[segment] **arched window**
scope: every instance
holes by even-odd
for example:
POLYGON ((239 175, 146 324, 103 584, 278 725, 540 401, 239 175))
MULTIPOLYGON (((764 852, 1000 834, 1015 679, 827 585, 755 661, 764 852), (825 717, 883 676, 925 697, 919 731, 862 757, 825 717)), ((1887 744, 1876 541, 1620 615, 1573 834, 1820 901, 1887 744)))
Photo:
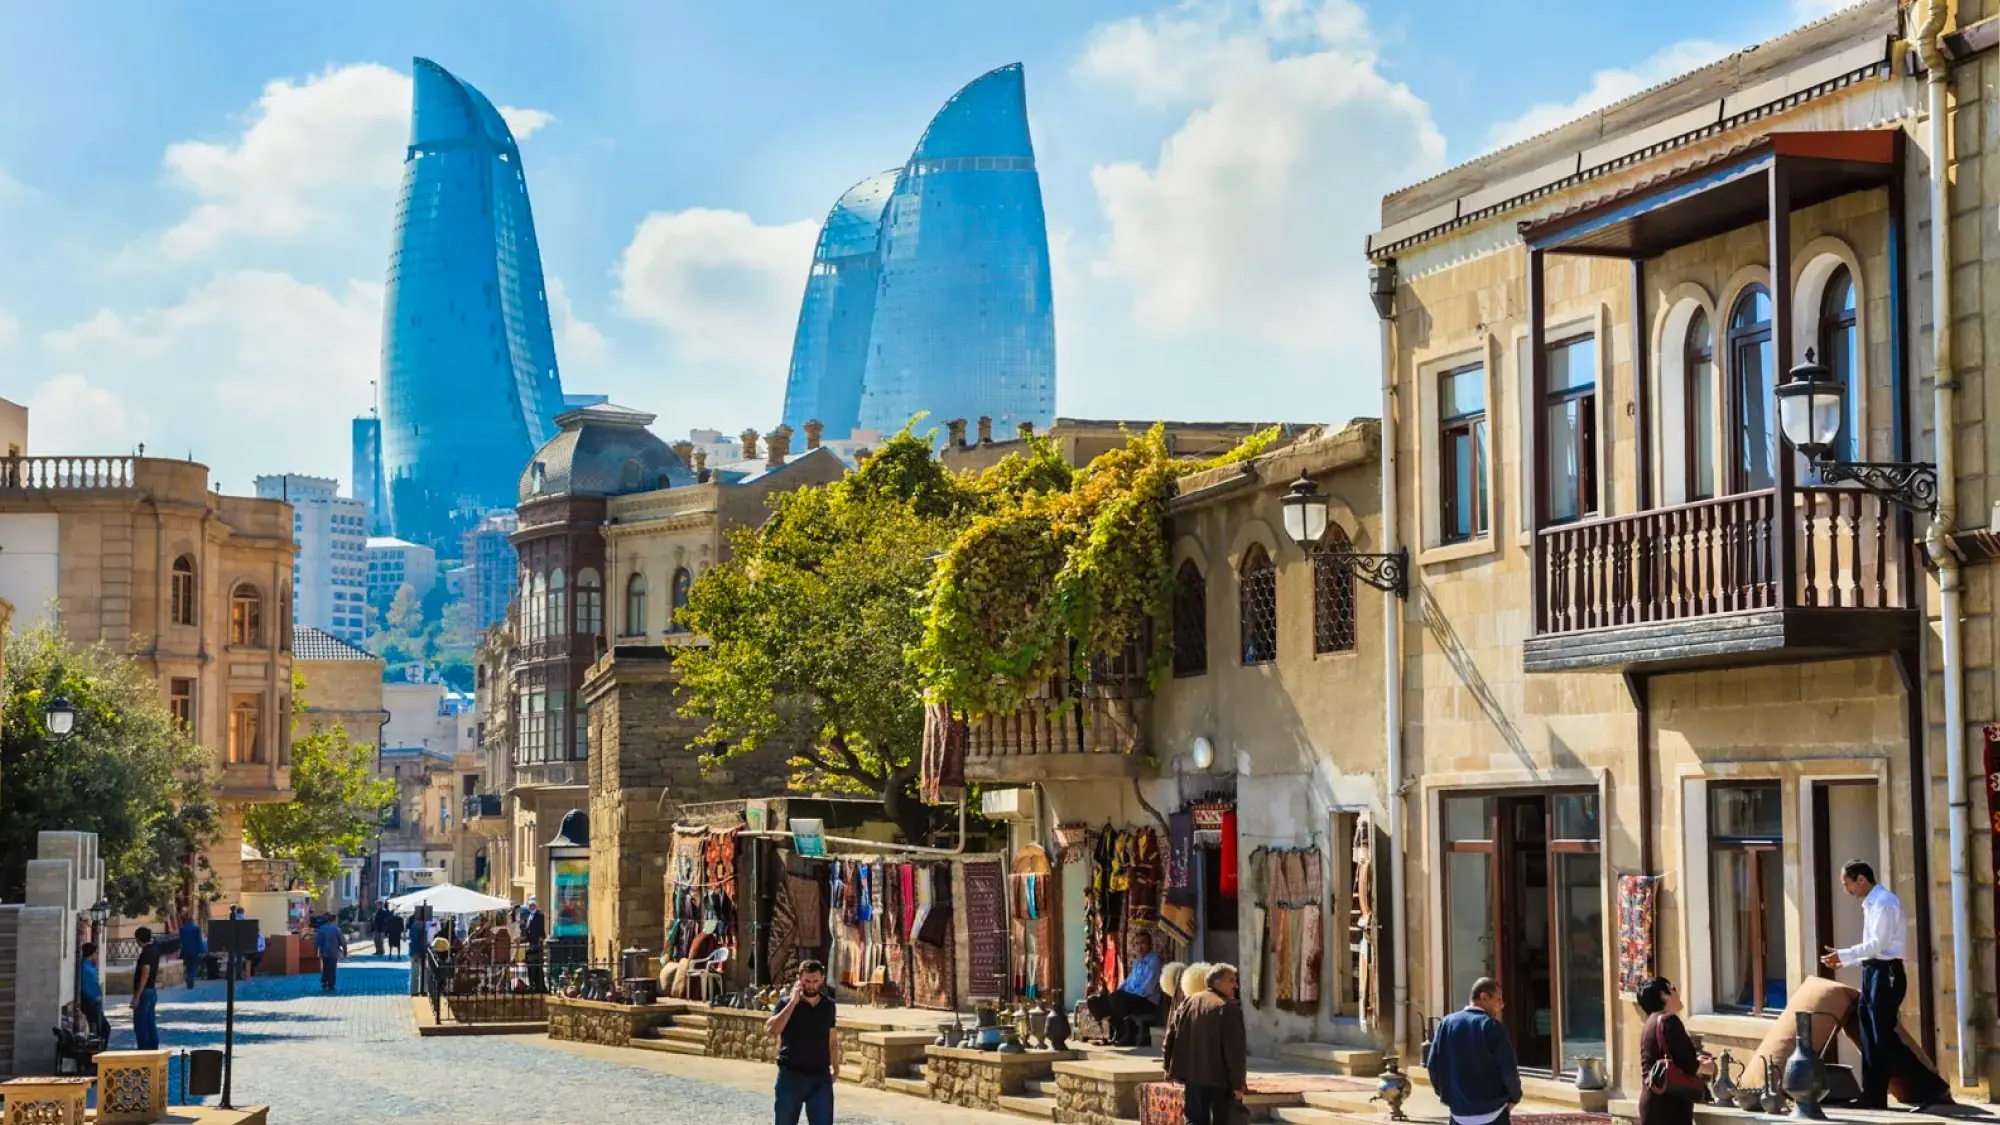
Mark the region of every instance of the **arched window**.
POLYGON ((1193 676, 1205 673, 1207 652, 1205 579, 1192 559, 1182 562, 1177 573, 1172 615, 1173 635, 1173 671, 1176 676, 1193 676))
POLYGON ((518 640, 525 641, 533 639, 533 610, 534 600, 531 576, 524 573, 521 577, 519 594, 515 610, 519 635, 518 640))
POLYGON ((177 625, 192 626, 197 624, 197 592, 195 567, 191 557, 184 555, 177 558, 172 565, 170 601, 170 618, 172 623, 177 625))
POLYGON ((644 636, 647 630, 647 582, 643 573, 634 573, 629 577, 625 597, 625 624, 623 636, 644 636))
POLYGON ((1686 334, 1683 358, 1686 386, 1684 399, 1687 415, 1685 446, 1686 496, 1689 501, 1715 497, 1715 360, 1713 330, 1706 311, 1696 308, 1686 334))
POLYGON ((603 591, 598 573, 593 569, 587 568, 579 571, 576 592, 576 632, 583 635, 600 636, 603 631, 603 591))
POLYGON ((261 717, 261 696, 246 693, 231 695, 227 752, 229 764, 255 764, 263 761, 261 717))
POLYGON ((1272 662, 1276 659, 1277 647, 1276 571, 1272 561, 1263 546, 1253 544, 1244 555, 1239 577, 1239 605, 1242 663, 1248 665, 1272 662))
POLYGON ((1758 491, 1773 488, 1776 434, 1772 416, 1775 358, 1772 340, 1773 305, 1768 291, 1761 285, 1752 285, 1740 296, 1731 312, 1727 339, 1731 394, 1733 399, 1731 436, 1732 486, 1737 492, 1758 491))
POLYGON ((230 640, 231 645, 250 647, 261 647, 264 642, 263 607, 261 592, 251 583, 241 583, 234 588, 231 597, 230 640))
POLYGON ((1861 460, 1860 408, 1866 391, 1860 380, 1859 345, 1855 289, 1850 271, 1842 264, 1831 275, 1821 297, 1816 338, 1819 351, 1817 358, 1846 389, 1846 415, 1834 455, 1843 460, 1861 460))
POLYGON ((692 574, 686 567, 678 567, 674 573, 671 592, 673 617, 668 631, 675 632, 686 632, 686 626, 680 619, 681 612, 687 607, 692 581, 692 574))
POLYGON ((543 632, 546 637, 563 637, 568 633, 567 586, 564 568, 558 567, 551 571, 545 604, 543 632))
POLYGON ((1312 551, 1314 587, 1314 654, 1354 651, 1356 645, 1354 576, 1352 570, 1342 565, 1339 556, 1351 552, 1351 545, 1347 536, 1337 523, 1329 521, 1321 538, 1312 551))

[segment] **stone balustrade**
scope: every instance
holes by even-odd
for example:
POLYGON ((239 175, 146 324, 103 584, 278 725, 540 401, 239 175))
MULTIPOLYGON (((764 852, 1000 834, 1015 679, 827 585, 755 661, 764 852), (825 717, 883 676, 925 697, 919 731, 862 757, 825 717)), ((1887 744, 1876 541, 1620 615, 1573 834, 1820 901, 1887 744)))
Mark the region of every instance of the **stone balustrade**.
POLYGON ((545 1002, 549 1038, 621 1047, 655 1027, 670 1021, 674 1008, 661 1005, 626 1005, 550 995, 545 1002))
POLYGON ((1058 1089, 1054 1121, 1059 1125, 1116 1125, 1139 1117, 1139 1090, 1144 1083, 1163 1081, 1164 1076, 1157 1060, 1113 1057, 1055 1063, 1053 1069, 1058 1089))
POLYGON ((1049 1078, 1054 1065, 1079 1057, 1080 1052, 1030 1051, 1013 1054, 932 1045, 925 1050, 925 1075, 932 1100, 962 1107, 987 1110, 996 1110, 1000 1098, 1022 1095, 1029 1080, 1049 1078))

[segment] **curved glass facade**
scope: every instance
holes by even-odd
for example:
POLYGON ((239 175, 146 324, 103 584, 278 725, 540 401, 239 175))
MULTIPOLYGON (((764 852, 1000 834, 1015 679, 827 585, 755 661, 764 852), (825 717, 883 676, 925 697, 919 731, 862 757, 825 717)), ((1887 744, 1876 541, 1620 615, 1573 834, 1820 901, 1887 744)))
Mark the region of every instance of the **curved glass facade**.
POLYGON ((879 238, 881 218, 900 173, 894 169, 866 179, 847 191, 830 211, 821 229, 798 320, 782 420, 796 431, 812 420, 823 422, 826 439, 848 440, 857 423, 880 276, 879 238))
POLYGON ((516 481, 532 452, 551 436, 562 399, 543 276, 518 146, 498 111, 483 94, 427 59, 414 59, 414 109, 385 296, 382 444, 384 481, 394 535, 451 554, 485 511, 514 505, 516 481))

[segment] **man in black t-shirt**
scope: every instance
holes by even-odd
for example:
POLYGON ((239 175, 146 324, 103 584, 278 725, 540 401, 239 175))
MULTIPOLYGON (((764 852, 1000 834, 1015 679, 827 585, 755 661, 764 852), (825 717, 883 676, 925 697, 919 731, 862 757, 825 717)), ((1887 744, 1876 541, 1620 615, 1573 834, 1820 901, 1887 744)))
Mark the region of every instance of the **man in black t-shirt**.
POLYGON ((152 931, 147 927, 139 927, 134 935, 140 946, 133 977, 132 1019, 137 1050, 158 1050, 159 1046, 156 1014, 161 956, 161 949, 153 940, 152 931))
POLYGON ((780 1037, 775 1094, 776 1125, 796 1125, 803 1109, 810 1125, 833 1125, 833 1083, 840 1066, 836 1003, 826 988, 825 966, 814 959, 801 964, 799 976, 788 998, 765 1024, 766 1032, 780 1037))

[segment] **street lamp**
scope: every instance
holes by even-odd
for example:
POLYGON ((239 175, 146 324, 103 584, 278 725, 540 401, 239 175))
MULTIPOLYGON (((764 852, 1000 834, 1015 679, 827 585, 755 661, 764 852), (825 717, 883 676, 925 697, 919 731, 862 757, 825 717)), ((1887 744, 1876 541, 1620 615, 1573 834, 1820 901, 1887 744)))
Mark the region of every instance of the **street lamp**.
MULTIPOLYGON (((1281 498, 1284 526, 1289 537, 1302 549, 1311 551, 1323 536, 1329 522, 1329 502, 1304 470, 1281 498)), ((1352 575, 1374 588, 1407 600, 1407 548, 1390 553, 1367 553, 1355 551, 1344 541, 1330 551, 1329 556, 1337 572, 1352 575)))
POLYGON ((1846 386, 1807 349, 1805 361, 1793 367, 1786 381, 1774 390, 1782 433, 1788 443, 1817 467, 1821 484, 1854 483, 1862 490, 1904 508, 1934 516, 1937 510, 1937 476, 1935 464, 1919 462, 1847 462, 1836 459, 1834 449, 1845 413, 1846 386))
POLYGON ((56 695, 46 705, 44 711, 45 728, 50 739, 54 741, 60 741, 68 737, 74 730, 78 714, 76 708, 64 696, 56 695))

